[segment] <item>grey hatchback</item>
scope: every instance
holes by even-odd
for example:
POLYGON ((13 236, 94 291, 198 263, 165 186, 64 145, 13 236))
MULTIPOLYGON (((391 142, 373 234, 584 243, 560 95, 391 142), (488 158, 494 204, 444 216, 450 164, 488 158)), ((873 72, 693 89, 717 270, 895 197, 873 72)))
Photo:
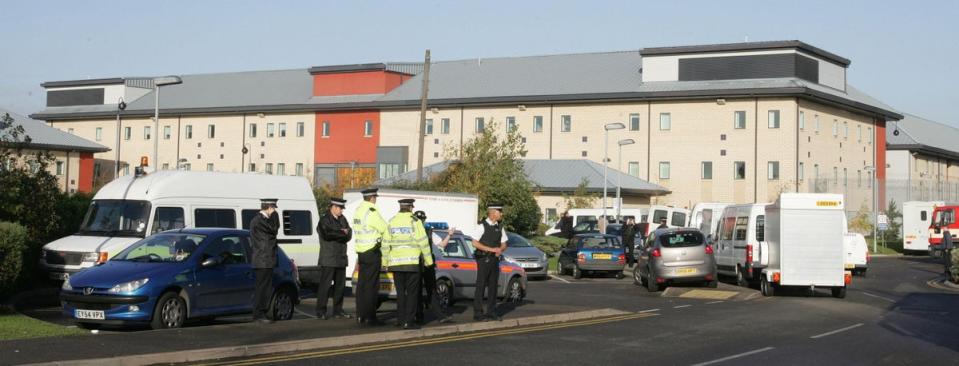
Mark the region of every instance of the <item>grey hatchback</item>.
POLYGON ((670 228, 668 229, 659 229, 650 234, 638 252, 637 265, 633 275, 635 284, 645 286, 651 292, 659 291, 660 287, 672 283, 687 282, 701 282, 712 288, 718 286, 713 248, 705 243, 705 236, 698 229, 690 228, 670 228))

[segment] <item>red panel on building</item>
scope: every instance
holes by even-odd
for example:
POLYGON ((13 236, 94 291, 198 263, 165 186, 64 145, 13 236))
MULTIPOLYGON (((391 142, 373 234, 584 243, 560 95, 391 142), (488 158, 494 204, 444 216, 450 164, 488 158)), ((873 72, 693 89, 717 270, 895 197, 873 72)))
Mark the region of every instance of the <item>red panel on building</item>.
POLYGON ((373 71, 365 71, 334 73, 322 73, 314 74, 313 91, 313 96, 332 96, 366 94, 383 94, 392 90, 410 78, 410 75, 391 72, 383 70, 375 70, 373 71))
POLYGON ((93 153, 87 152, 79 154, 79 169, 77 182, 78 186, 78 191, 86 193, 92 192, 94 163, 93 153))
POLYGON ((315 146, 314 159, 317 164, 330 164, 355 162, 359 164, 374 164, 376 160, 376 150, 378 142, 379 119, 380 115, 379 111, 346 111, 342 112, 316 112, 315 146), (369 137, 365 134, 365 127, 367 120, 372 124, 369 137), (328 136, 324 136, 324 123, 329 123, 328 136))
MULTIPOLYGON (((876 178, 878 182, 878 202, 885 202, 886 184, 886 121, 882 120, 876 120, 876 129, 875 134, 876 138, 874 143, 875 149, 876 159, 876 178)), ((885 210, 884 204, 880 204, 880 210, 885 210)))

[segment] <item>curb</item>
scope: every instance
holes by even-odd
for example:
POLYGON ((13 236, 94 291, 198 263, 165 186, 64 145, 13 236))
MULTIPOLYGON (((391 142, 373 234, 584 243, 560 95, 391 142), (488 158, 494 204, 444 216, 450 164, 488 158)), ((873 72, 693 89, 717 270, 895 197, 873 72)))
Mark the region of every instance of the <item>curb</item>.
POLYGON ((959 292, 959 284, 955 284, 943 277, 944 278, 938 278, 931 280, 927 281, 927 285, 933 288, 953 292, 959 292))
POLYGON ((468 323, 416 330, 390 331, 359 335, 322 338, 261 344, 190 350, 175 352, 146 354, 95 359, 72 360, 33 364, 31 365, 83 365, 98 366, 119 365, 123 366, 196 362, 223 359, 255 356, 351 346, 356 346, 446 335, 469 332, 509 328, 523 326, 565 322, 629 314, 633 313, 608 308, 596 310, 510 319, 497 322, 468 323))

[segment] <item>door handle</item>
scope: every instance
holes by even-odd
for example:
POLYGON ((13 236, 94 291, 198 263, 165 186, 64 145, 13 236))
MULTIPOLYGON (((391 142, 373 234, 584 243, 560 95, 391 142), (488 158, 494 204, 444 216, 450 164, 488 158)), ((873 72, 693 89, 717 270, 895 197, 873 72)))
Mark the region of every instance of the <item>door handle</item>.
POLYGON ((451 267, 455 268, 459 268, 459 265, 455 263, 451 265, 453 266, 451 267))

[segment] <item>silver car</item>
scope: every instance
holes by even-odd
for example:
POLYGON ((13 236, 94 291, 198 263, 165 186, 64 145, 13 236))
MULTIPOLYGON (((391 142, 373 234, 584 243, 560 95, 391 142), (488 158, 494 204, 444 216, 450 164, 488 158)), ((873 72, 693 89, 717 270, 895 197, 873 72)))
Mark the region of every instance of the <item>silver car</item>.
POLYGON ((538 248, 534 246, 525 238, 517 234, 508 232, 507 249, 503 255, 504 259, 517 263, 524 269, 528 278, 544 278, 548 277, 547 266, 548 268, 548 256, 538 248))
POLYGON ((633 276, 635 285, 645 285, 650 292, 656 292, 662 287, 674 283, 685 282, 702 283, 712 288, 717 287, 716 264, 712 247, 705 244, 705 235, 697 229, 691 228, 671 228, 667 229, 659 229, 650 234, 638 252, 637 263, 633 276))

